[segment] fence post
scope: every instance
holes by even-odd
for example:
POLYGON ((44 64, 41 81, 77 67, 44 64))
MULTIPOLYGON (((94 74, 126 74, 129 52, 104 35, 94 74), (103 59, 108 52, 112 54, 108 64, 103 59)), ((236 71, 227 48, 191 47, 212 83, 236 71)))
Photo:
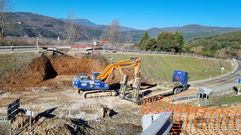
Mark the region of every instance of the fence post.
POLYGON ((38 53, 39 50, 39 40, 37 36, 36 41, 36 49, 38 53))

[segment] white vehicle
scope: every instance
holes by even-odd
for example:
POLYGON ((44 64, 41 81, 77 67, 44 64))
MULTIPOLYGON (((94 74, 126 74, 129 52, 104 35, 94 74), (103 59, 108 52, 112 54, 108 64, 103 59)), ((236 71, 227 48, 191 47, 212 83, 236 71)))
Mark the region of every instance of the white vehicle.
POLYGON ((86 47, 84 51, 84 53, 88 55, 93 53, 93 48, 89 47, 86 47))

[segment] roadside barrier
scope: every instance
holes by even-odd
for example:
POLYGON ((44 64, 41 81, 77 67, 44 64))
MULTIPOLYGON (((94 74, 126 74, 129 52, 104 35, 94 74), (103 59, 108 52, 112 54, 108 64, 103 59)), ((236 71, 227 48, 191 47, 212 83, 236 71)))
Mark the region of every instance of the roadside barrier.
POLYGON ((156 114, 162 112, 168 112, 166 111, 172 112, 172 117, 171 121, 173 124, 171 131, 172 134, 184 133, 185 134, 241 134, 241 108, 240 106, 230 107, 200 107, 187 104, 172 104, 168 101, 165 101, 160 97, 156 99, 147 99, 143 100, 141 108, 142 115, 151 114, 156 114))

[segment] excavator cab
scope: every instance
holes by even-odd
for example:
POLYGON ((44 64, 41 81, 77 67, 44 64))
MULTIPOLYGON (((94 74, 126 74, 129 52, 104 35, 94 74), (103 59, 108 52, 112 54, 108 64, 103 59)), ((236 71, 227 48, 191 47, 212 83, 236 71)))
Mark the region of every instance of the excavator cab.
POLYGON ((93 72, 91 76, 91 80, 96 80, 97 78, 101 73, 99 72, 93 72))

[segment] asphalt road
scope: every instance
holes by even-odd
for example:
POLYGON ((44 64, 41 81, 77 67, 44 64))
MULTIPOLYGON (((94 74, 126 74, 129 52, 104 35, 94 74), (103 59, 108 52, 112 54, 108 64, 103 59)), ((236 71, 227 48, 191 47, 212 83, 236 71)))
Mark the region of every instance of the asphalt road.
POLYGON ((198 87, 206 87, 212 89, 220 89, 224 88, 231 87, 236 84, 237 84, 237 79, 241 77, 241 61, 238 61, 238 66, 237 70, 233 73, 229 75, 214 79, 208 80, 201 82, 199 82, 191 83, 191 86, 198 87))

